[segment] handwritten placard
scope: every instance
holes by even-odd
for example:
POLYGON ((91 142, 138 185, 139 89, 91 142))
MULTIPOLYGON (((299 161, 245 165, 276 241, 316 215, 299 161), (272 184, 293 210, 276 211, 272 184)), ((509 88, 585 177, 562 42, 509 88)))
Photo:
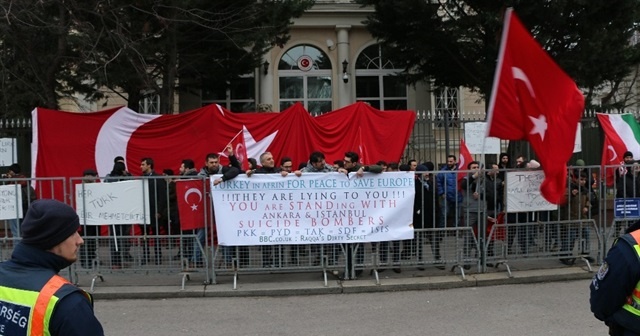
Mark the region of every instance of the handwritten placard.
POLYGON ((465 123, 464 130, 465 138, 465 142, 471 154, 483 154, 483 142, 485 147, 484 154, 498 154, 501 152, 500 147, 500 139, 493 137, 486 137, 486 122, 472 122, 468 123, 465 123))
POLYGON ((150 218, 149 201, 148 180, 132 180, 109 183, 87 183, 75 185, 76 212, 80 218, 80 223, 86 225, 123 224, 150 224, 150 218))
POLYGON ((16 184, 12 185, 4 185, 0 186, 0 220, 12 219, 19 218, 23 218, 22 201, 22 193, 21 186, 16 184))
POLYGON ((17 163, 17 142, 16 138, 0 138, 0 166, 9 166, 14 163, 17 163))
POLYGON ((548 202, 540 193, 540 186, 545 177, 543 171, 539 170, 521 170, 523 171, 506 172, 506 212, 519 212, 540 211, 557 210, 557 205, 548 202))
POLYGON ((366 174, 362 177, 337 173, 304 173, 300 178, 291 174, 286 177, 276 174, 256 174, 250 177, 244 175, 211 187, 219 244, 226 245, 316 244, 369 242, 413 239, 412 213, 415 190, 413 172, 391 172, 379 174, 366 174))

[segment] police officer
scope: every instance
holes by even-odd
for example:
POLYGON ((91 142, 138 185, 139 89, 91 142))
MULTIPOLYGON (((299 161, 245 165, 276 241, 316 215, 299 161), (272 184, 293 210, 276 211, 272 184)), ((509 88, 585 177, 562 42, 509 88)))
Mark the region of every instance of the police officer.
POLYGON ((609 335, 618 335, 625 336, 640 335, 640 220, 630 227, 624 235, 616 240, 607 255, 604 262, 594 277, 590 286, 591 292, 590 300, 591 310, 598 319, 605 322, 609 329, 609 335))
POLYGON ((73 264, 77 259, 78 250, 84 241, 78 233, 79 219, 74 209, 60 201, 43 199, 33 202, 25 217, 21 228, 22 240, 15 246, 11 259, 0 264, 0 335, 62 335, 66 336, 87 335, 104 335, 102 326, 94 315, 92 299, 90 295, 58 275, 59 271, 73 264))

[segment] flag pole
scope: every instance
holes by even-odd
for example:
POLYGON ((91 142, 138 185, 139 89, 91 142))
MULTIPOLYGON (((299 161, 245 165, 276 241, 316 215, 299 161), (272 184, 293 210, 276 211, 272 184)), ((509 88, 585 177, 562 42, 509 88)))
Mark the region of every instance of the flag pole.
POLYGON ((241 134, 242 134, 243 130, 241 129, 229 142, 222 151, 219 152, 224 153, 224 150, 231 145, 236 138, 241 134))

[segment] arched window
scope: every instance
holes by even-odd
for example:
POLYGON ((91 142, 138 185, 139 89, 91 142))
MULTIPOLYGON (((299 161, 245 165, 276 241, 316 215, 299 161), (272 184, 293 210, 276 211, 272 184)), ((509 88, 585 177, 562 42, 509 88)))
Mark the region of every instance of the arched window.
POLYGON ((322 51, 310 45, 298 45, 290 49, 283 55, 278 64, 279 76, 279 96, 280 112, 296 102, 301 102, 308 111, 315 114, 327 112, 332 110, 332 96, 331 63, 327 55, 322 51))
POLYGON ((407 109, 407 83, 400 77, 395 75, 403 69, 396 69, 392 63, 385 56, 386 52, 384 48, 377 44, 364 49, 357 58, 356 63, 356 100, 370 103, 374 107, 383 110, 403 110, 407 109))

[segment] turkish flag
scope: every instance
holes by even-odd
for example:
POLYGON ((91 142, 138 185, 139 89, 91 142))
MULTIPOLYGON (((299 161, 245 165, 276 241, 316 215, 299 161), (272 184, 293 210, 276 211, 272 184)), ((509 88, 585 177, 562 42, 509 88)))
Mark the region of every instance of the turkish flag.
MULTIPOLYGON (((458 164, 457 168, 459 171, 463 171, 468 170, 467 165, 474 160, 467 146, 463 139, 460 139, 460 144, 458 164)), ((463 172, 457 174, 457 181, 460 189, 460 182, 467 174, 467 172, 463 172)))
POLYGON ((225 148, 225 151, 218 153, 220 156, 220 164, 224 165, 228 165, 230 163, 228 157, 226 153, 226 147, 231 146, 233 150, 235 156, 240 163, 241 169, 245 171, 249 170, 248 154, 247 153, 245 140, 244 133, 249 131, 244 127, 229 143, 225 148))
POLYGON ((572 155, 575 141, 575 130, 584 109, 584 97, 574 82, 551 58, 533 38, 510 8, 506 12, 500 51, 487 118, 487 135, 510 140, 528 140, 538 157, 545 174, 545 179, 541 186, 541 193, 547 201, 556 204, 563 202, 567 180, 567 169, 566 164, 572 155))
POLYGON ((616 172, 622 175, 626 174, 626 170, 624 166, 624 162, 618 158, 622 157, 622 154, 618 155, 617 153, 624 153, 626 147, 618 148, 612 144, 606 135, 604 139, 603 149, 601 157, 601 166, 602 178, 606 186, 611 187, 615 184, 616 172))
MULTIPOLYGON (((367 144, 363 164, 371 164, 379 160, 399 161, 413 129, 416 114, 412 111, 380 111, 364 103, 358 103, 316 117, 312 116, 298 103, 279 113, 233 113, 217 105, 210 105, 188 112, 169 115, 155 115, 139 114, 126 107, 91 113, 64 112, 38 108, 33 111, 32 176, 36 178, 81 176, 83 169, 96 169, 100 177, 104 177, 112 170, 114 156, 124 156, 129 171, 135 176, 139 176, 141 159, 148 157, 154 159, 154 170, 160 173, 163 169, 177 167, 183 159, 192 159, 200 168, 203 164, 208 153, 217 153, 235 139, 244 141, 247 157, 258 159, 261 153, 271 151, 277 163, 284 156, 291 157, 296 164, 306 162, 313 151, 323 151, 328 162, 343 158, 346 151, 356 151, 361 144, 367 144), (242 139, 238 136, 239 130, 243 130, 242 139)), ((59 188, 49 188, 50 183, 40 183, 38 194, 45 198, 54 193, 58 199, 64 200, 64 184, 61 178, 59 188)))
POLYGON ((359 161, 361 164, 365 164, 365 162, 370 162, 366 143, 363 139, 362 132, 362 128, 358 126, 358 141, 357 152, 359 156, 359 161))
POLYGON ((207 180, 176 180, 176 197, 181 230, 191 230, 205 227, 205 219, 206 213, 205 209, 207 196, 204 185, 206 184, 207 180))

